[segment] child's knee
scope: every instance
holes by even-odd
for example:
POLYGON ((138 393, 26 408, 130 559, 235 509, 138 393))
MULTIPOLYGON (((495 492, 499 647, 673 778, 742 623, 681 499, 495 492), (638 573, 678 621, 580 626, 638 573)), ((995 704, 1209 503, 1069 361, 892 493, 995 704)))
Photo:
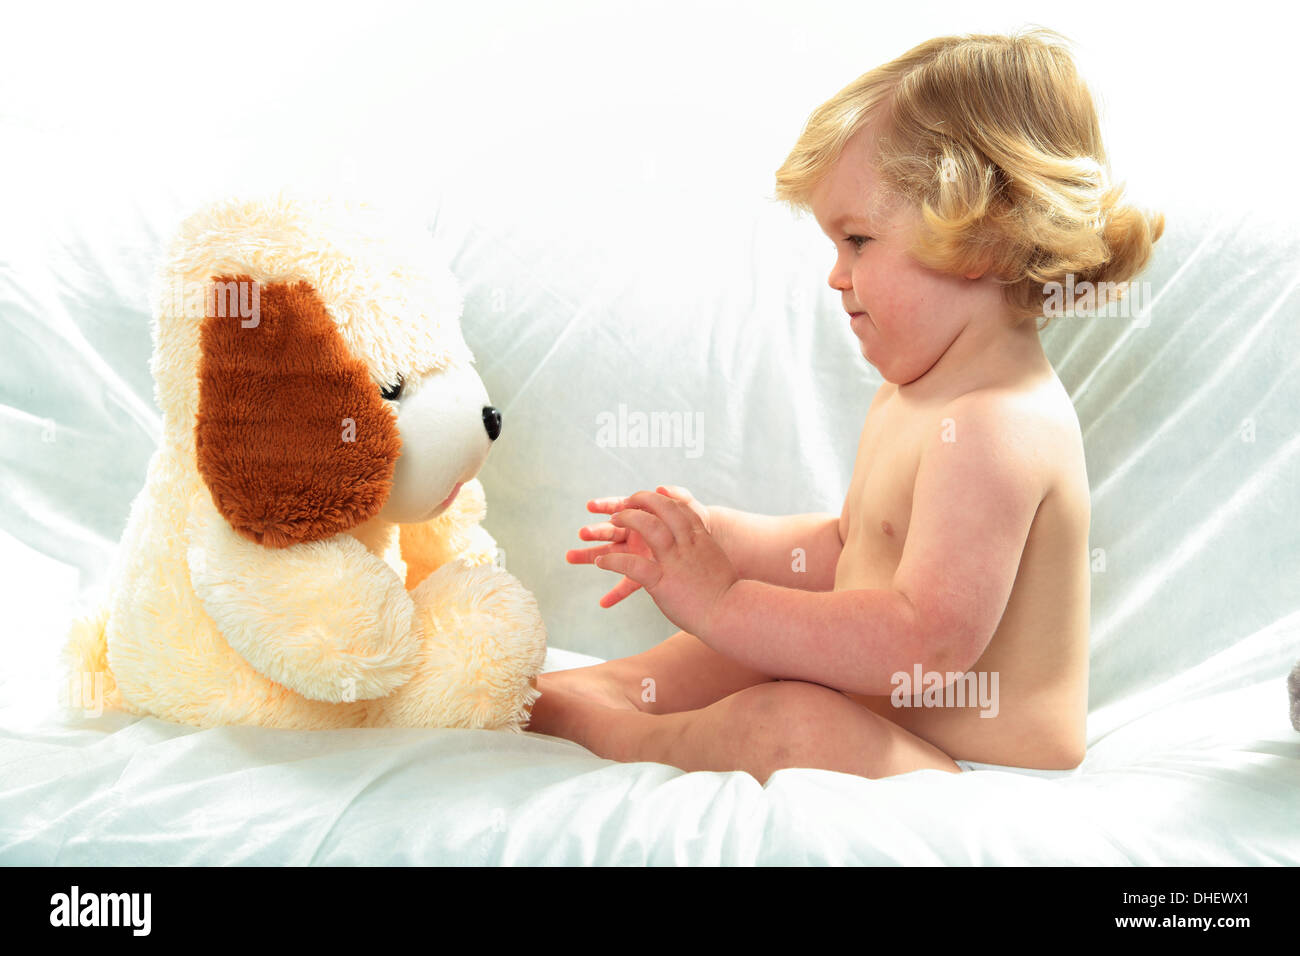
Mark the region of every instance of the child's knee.
POLYGON ((751 752, 769 751, 775 755, 791 756, 794 751, 815 743, 836 724, 837 715, 842 718, 843 694, 821 685, 797 680, 778 680, 750 687, 731 696, 735 704, 731 718, 740 742, 751 752))

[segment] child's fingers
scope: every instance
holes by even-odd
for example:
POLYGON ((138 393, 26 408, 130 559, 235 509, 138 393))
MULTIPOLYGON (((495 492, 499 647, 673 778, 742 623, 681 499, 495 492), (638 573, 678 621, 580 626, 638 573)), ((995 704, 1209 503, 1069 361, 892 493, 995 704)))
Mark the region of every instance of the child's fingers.
POLYGON ((629 578, 624 576, 617 585, 601 598, 599 605, 604 608, 609 608, 631 594, 640 589, 641 585, 629 578))
POLYGON ((596 558, 606 554, 617 553, 623 553, 625 549, 617 544, 606 545, 583 549, 571 549, 565 552, 566 562, 573 564, 592 564, 596 558))
POLYGON ((613 512, 626 507, 626 497, 608 497, 592 499, 587 502, 587 509, 594 513, 612 514, 613 512))
POLYGON ((692 524, 694 524, 694 519, 698 519, 700 525, 706 532, 711 533, 708 508, 700 503, 688 490, 680 486, 672 485, 670 486, 658 486, 658 492, 680 502, 686 511, 693 515, 692 524))
POLYGON ((619 528, 608 522, 600 524, 580 527, 578 535, 581 540, 603 540, 619 542, 625 541, 630 533, 624 528, 619 528))
POLYGON ((664 522, 653 513, 634 508, 615 513, 610 519, 615 526, 638 532, 649 547, 654 556, 659 557, 675 543, 674 534, 664 522))
MULTIPOLYGON (((693 523, 697 518, 689 507, 670 497, 654 492, 638 492, 628 499, 629 505, 653 514, 664 524, 673 538, 680 541, 689 539, 693 523)), ((618 513, 624 516, 635 513, 629 510, 618 513)))
POLYGON ((661 493, 687 503, 694 500, 694 496, 686 489, 680 486, 672 485, 659 485, 656 490, 661 493))
POLYGON ((643 587, 650 588, 657 584, 662 574, 662 570, 659 565, 641 556, 628 553, 600 555, 594 562, 600 569, 620 573, 643 587))

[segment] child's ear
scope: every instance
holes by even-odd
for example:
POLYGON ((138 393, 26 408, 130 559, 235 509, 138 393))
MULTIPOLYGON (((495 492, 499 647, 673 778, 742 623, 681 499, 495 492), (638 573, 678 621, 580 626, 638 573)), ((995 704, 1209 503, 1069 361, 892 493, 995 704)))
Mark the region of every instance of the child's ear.
POLYGON ((972 280, 978 280, 984 278, 989 275, 993 268, 994 264, 991 256, 985 254, 976 261, 970 264, 969 268, 963 273, 965 279, 972 280))

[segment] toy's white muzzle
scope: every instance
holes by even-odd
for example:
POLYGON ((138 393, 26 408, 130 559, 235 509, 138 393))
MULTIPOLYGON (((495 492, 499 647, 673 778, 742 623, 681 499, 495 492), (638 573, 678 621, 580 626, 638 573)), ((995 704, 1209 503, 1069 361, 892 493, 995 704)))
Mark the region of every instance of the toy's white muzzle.
POLYGON ((395 465, 392 492, 377 517, 396 523, 419 523, 437 516, 450 506, 461 484, 473 479, 483 465, 501 426, 501 414, 491 406, 484 384, 473 369, 466 366, 452 366, 441 372, 404 384, 398 405, 397 425, 403 447, 395 465))

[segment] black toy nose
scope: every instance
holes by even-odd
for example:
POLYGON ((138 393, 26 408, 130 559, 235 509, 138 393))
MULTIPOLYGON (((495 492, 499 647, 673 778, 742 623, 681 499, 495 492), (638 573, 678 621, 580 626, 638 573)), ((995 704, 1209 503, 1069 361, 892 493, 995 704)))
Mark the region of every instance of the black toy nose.
POLYGON ((490 440, 495 441, 501 432, 502 422, 502 417, 500 412, 493 406, 484 406, 482 413, 484 425, 490 440))

